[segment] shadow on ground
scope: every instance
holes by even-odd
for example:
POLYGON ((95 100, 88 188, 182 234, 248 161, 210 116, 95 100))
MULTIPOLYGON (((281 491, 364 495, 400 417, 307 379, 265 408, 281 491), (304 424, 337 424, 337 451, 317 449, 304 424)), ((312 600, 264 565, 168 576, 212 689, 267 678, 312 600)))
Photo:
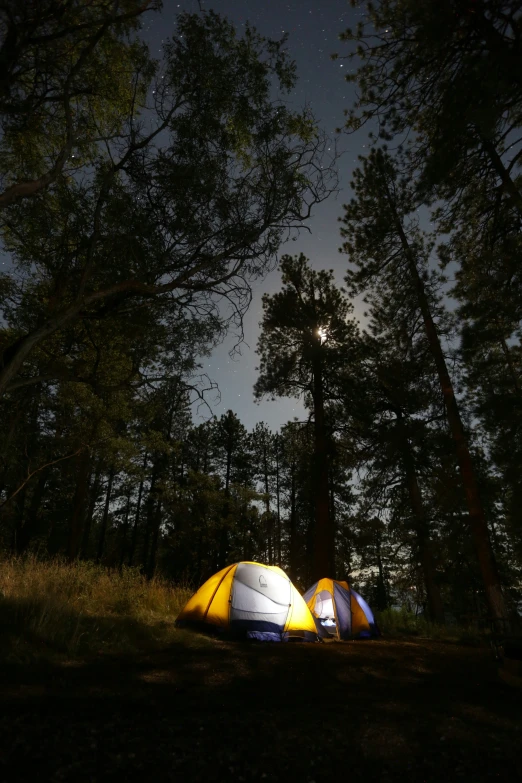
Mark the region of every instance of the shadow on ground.
POLYGON ((0 782, 31 780, 38 769, 38 779, 48 781, 268 781, 331 781, 333 776, 358 781, 400 781, 522 780, 520 692, 500 682, 489 650, 425 641, 380 641, 319 644, 248 644, 214 641, 192 646, 188 631, 172 649, 138 658, 122 657, 27 669, 13 666, 4 668, 0 677, 2 716, 0 720, 0 782))

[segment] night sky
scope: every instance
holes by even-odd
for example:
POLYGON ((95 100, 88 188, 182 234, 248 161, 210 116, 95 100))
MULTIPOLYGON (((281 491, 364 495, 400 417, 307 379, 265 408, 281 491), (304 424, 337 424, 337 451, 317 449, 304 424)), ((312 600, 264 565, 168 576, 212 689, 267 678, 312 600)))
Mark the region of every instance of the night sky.
MULTIPOLYGON (((321 127, 335 138, 335 128, 343 125, 343 109, 354 103, 354 86, 345 82, 344 73, 351 65, 345 60, 332 61, 330 56, 334 51, 342 55, 346 50, 338 39, 339 34, 348 27, 354 27, 361 12, 350 7, 347 0, 325 0, 321 3, 310 0, 294 0, 287 2, 272 0, 207 0, 202 6, 223 14, 237 26, 239 31, 248 19, 263 35, 279 39, 285 31, 289 34, 288 49, 297 66, 298 83, 291 99, 296 108, 309 104, 321 127)), ((274 402, 266 400, 256 404, 253 395, 253 386, 257 377, 256 368, 258 358, 255 352, 261 315, 261 295, 280 290, 280 274, 276 271, 255 284, 253 301, 244 323, 245 344, 241 348, 242 356, 232 359, 227 354, 236 341, 231 336, 213 352, 212 357, 202 360, 204 371, 219 384, 221 402, 208 395, 213 411, 218 416, 229 408, 235 411, 248 430, 262 420, 275 430, 296 416, 301 419, 306 415, 303 406, 296 400, 282 398, 274 402)), ((338 283, 342 285, 348 259, 337 251, 341 243, 338 219, 342 212, 342 205, 350 198, 349 183, 358 154, 365 153, 366 134, 364 130, 352 136, 337 136, 338 149, 343 153, 339 161, 340 193, 315 207, 312 219, 308 223, 311 234, 304 230, 298 239, 281 246, 280 254, 304 252, 316 269, 334 268, 338 283)), ((198 9, 197 0, 164 0, 163 13, 150 15, 144 25, 143 34, 155 55, 159 57, 163 40, 171 36, 174 29, 176 14, 183 10, 195 13, 198 9)), ((201 408, 200 415, 208 419, 208 409, 201 408)))

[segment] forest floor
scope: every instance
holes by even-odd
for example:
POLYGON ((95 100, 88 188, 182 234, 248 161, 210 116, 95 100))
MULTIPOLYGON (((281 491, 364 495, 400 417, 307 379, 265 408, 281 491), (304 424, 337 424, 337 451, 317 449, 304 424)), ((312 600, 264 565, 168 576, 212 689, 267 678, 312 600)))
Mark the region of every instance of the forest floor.
POLYGON ((497 677, 497 666, 489 649, 418 639, 316 644, 275 644, 224 642, 185 632, 170 648, 145 654, 94 657, 90 659, 3 665, 0 672, 0 782, 8 783, 36 779, 40 781, 265 781, 399 781, 522 781, 522 724, 521 691, 505 684, 497 677))

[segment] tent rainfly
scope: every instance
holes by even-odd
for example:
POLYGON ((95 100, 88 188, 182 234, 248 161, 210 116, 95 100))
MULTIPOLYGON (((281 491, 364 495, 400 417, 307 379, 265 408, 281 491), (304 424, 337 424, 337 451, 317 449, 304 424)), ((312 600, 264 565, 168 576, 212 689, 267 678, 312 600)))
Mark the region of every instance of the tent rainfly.
POLYGON ((365 600, 344 581, 340 581, 324 578, 315 583, 305 592, 303 597, 315 619, 318 633, 321 638, 332 636, 341 640, 353 638, 368 638, 380 635, 371 610, 365 600))
POLYGON ((176 625, 205 627, 263 641, 287 641, 292 640, 317 641, 317 631, 315 622, 305 602, 283 570, 276 566, 269 566, 254 562, 240 562, 225 568, 207 580, 191 598, 177 618, 176 625))

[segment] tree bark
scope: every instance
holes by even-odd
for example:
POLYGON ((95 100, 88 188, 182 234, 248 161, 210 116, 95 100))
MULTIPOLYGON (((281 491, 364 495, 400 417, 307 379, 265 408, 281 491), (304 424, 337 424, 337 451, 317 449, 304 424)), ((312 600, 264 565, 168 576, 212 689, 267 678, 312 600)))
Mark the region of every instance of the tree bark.
POLYGON ((377 596, 377 608, 381 611, 388 608, 388 596, 386 586, 386 581, 384 575, 384 570, 381 553, 382 545, 382 535, 378 530, 376 545, 376 555, 378 571, 377 596))
POLYGON ((515 370, 512 359, 510 350, 504 337, 501 334, 499 338, 501 347, 505 357, 508 368, 513 384, 515 394, 520 395, 521 390, 519 381, 518 376, 515 370))
POLYGON ((13 527, 11 545, 11 552, 14 554, 18 554, 19 539, 23 536, 22 532, 24 520, 25 512, 27 489, 27 485, 26 484, 18 494, 14 502, 14 512, 13 527))
POLYGON ((268 564, 273 566, 273 522, 270 507, 269 485, 267 452, 266 443, 263 443, 263 467, 265 491, 266 520, 268 552, 268 564))
POLYGON ((217 571, 225 567, 227 563, 229 538, 228 533, 228 519, 229 509, 230 483, 232 456, 232 452, 233 444, 230 435, 227 439, 226 471, 225 480, 225 491, 224 516, 225 518, 220 527, 219 540, 217 571))
POLYGON ((127 496, 126 508, 123 527, 122 532, 122 537, 120 553, 119 572, 121 573, 123 569, 124 558, 126 553, 127 539, 128 528, 129 522, 130 506, 131 490, 129 489, 127 496))
POLYGON ((501 181, 506 192, 510 195, 512 203, 516 208, 520 215, 522 215, 522 195, 504 165, 493 143, 489 140, 481 136, 481 142, 484 149, 487 154, 494 169, 501 181))
POLYGON ((430 618, 434 623, 445 624, 444 608, 439 588, 436 579, 436 569, 432 543, 415 467, 415 461, 410 442, 404 426, 402 411, 395 411, 397 418, 397 423, 410 503, 415 521, 415 529, 422 568, 430 618))
POLYGON ((80 551, 80 557, 85 560, 88 552, 90 534, 95 506, 99 491, 102 469, 102 464, 99 460, 93 477, 91 474, 91 480, 89 490, 89 496, 90 496, 80 551))
POLYGON ((102 558, 105 542, 108 518, 112 487, 115 472, 113 467, 111 467, 109 475, 104 509, 101 526, 97 554, 96 563, 100 563, 102 558))
POLYGON ((291 467, 291 480, 290 503, 289 536, 289 567, 291 580, 295 581, 297 577, 297 519, 296 496, 296 465, 292 460, 291 467))
POLYGON ((277 564, 281 567, 282 560, 281 547, 282 543, 281 538, 281 526, 280 503, 280 491, 279 468, 279 458, 278 447, 276 444, 276 490, 277 536, 277 554, 278 560, 277 564))
MULTIPOLYGON (((143 476, 140 481, 139 488, 138 497, 132 532, 130 551, 129 550, 128 566, 132 567, 134 557, 136 548, 137 538, 137 532, 139 524, 141 505, 144 482, 143 476)), ((144 472, 147 465, 148 455, 146 452, 145 454, 142 468, 144 472)))
POLYGON ((69 533, 67 551, 67 557, 70 562, 78 558, 81 541, 85 523, 87 496, 88 498, 88 484, 90 468, 90 455, 87 449, 78 455, 75 462, 78 472, 72 511, 69 527, 69 533))
POLYGON ((436 327, 432 317, 423 282, 418 271, 416 261, 395 208, 392 198, 388 190, 388 200, 396 221, 396 226, 415 288, 429 346, 435 361, 450 428, 454 443, 468 508, 470 527, 476 550, 490 612, 492 619, 499 628, 503 628, 507 620, 507 614, 499 576, 471 457, 451 379, 449 374, 436 327))
POLYGON ((154 517, 154 525, 150 556, 146 571, 146 577, 148 581, 152 580, 155 573, 157 552, 159 536, 161 524, 161 513, 162 503, 160 499, 156 505, 154 517))
MULTIPOLYGON (((336 521, 335 508, 335 489, 333 475, 330 479, 330 494, 329 507, 331 531, 330 546, 330 562, 332 565, 332 573, 336 575, 335 562, 336 557, 335 546, 335 540, 336 530, 335 525, 336 521)), ((330 462, 331 468, 332 466, 330 462)))
POLYGON ((320 338, 314 335, 314 343, 312 360, 313 376, 314 434, 314 471, 315 517, 313 571, 312 576, 314 581, 326 577, 335 578, 334 565, 331 561, 331 553, 334 547, 331 522, 329 510, 329 480, 327 442, 325 427, 323 378, 320 351, 320 338))
POLYGON ((30 503, 22 525, 19 529, 17 535, 17 544, 16 548, 17 554, 22 554, 26 552, 37 530, 39 517, 39 511, 44 494, 48 479, 48 471, 42 471, 39 476, 33 491, 30 503))
MULTIPOLYGON (((20 421, 24 412, 24 408, 23 405, 19 404, 15 413, 11 408, 11 414, 9 418, 9 428, 6 436, 3 440, 1 446, 0 458, 3 463, 6 464, 6 459, 5 459, 11 448, 11 444, 15 435, 19 432, 20 426, 20 421)), ((9 469, 6 467, 3 472, 2 476, 2 480, 4 479, 9 469)))
POLYGON ((158 461, 156 460, 153 464, 149 491, 145 505, 146 507, 146 522, 141 565, 141 572, 146 575, 149 557, 149 550, 151 534, 153 530, 154 521, 155 499, 156 499, 155 488, 158 476, 158 461))

